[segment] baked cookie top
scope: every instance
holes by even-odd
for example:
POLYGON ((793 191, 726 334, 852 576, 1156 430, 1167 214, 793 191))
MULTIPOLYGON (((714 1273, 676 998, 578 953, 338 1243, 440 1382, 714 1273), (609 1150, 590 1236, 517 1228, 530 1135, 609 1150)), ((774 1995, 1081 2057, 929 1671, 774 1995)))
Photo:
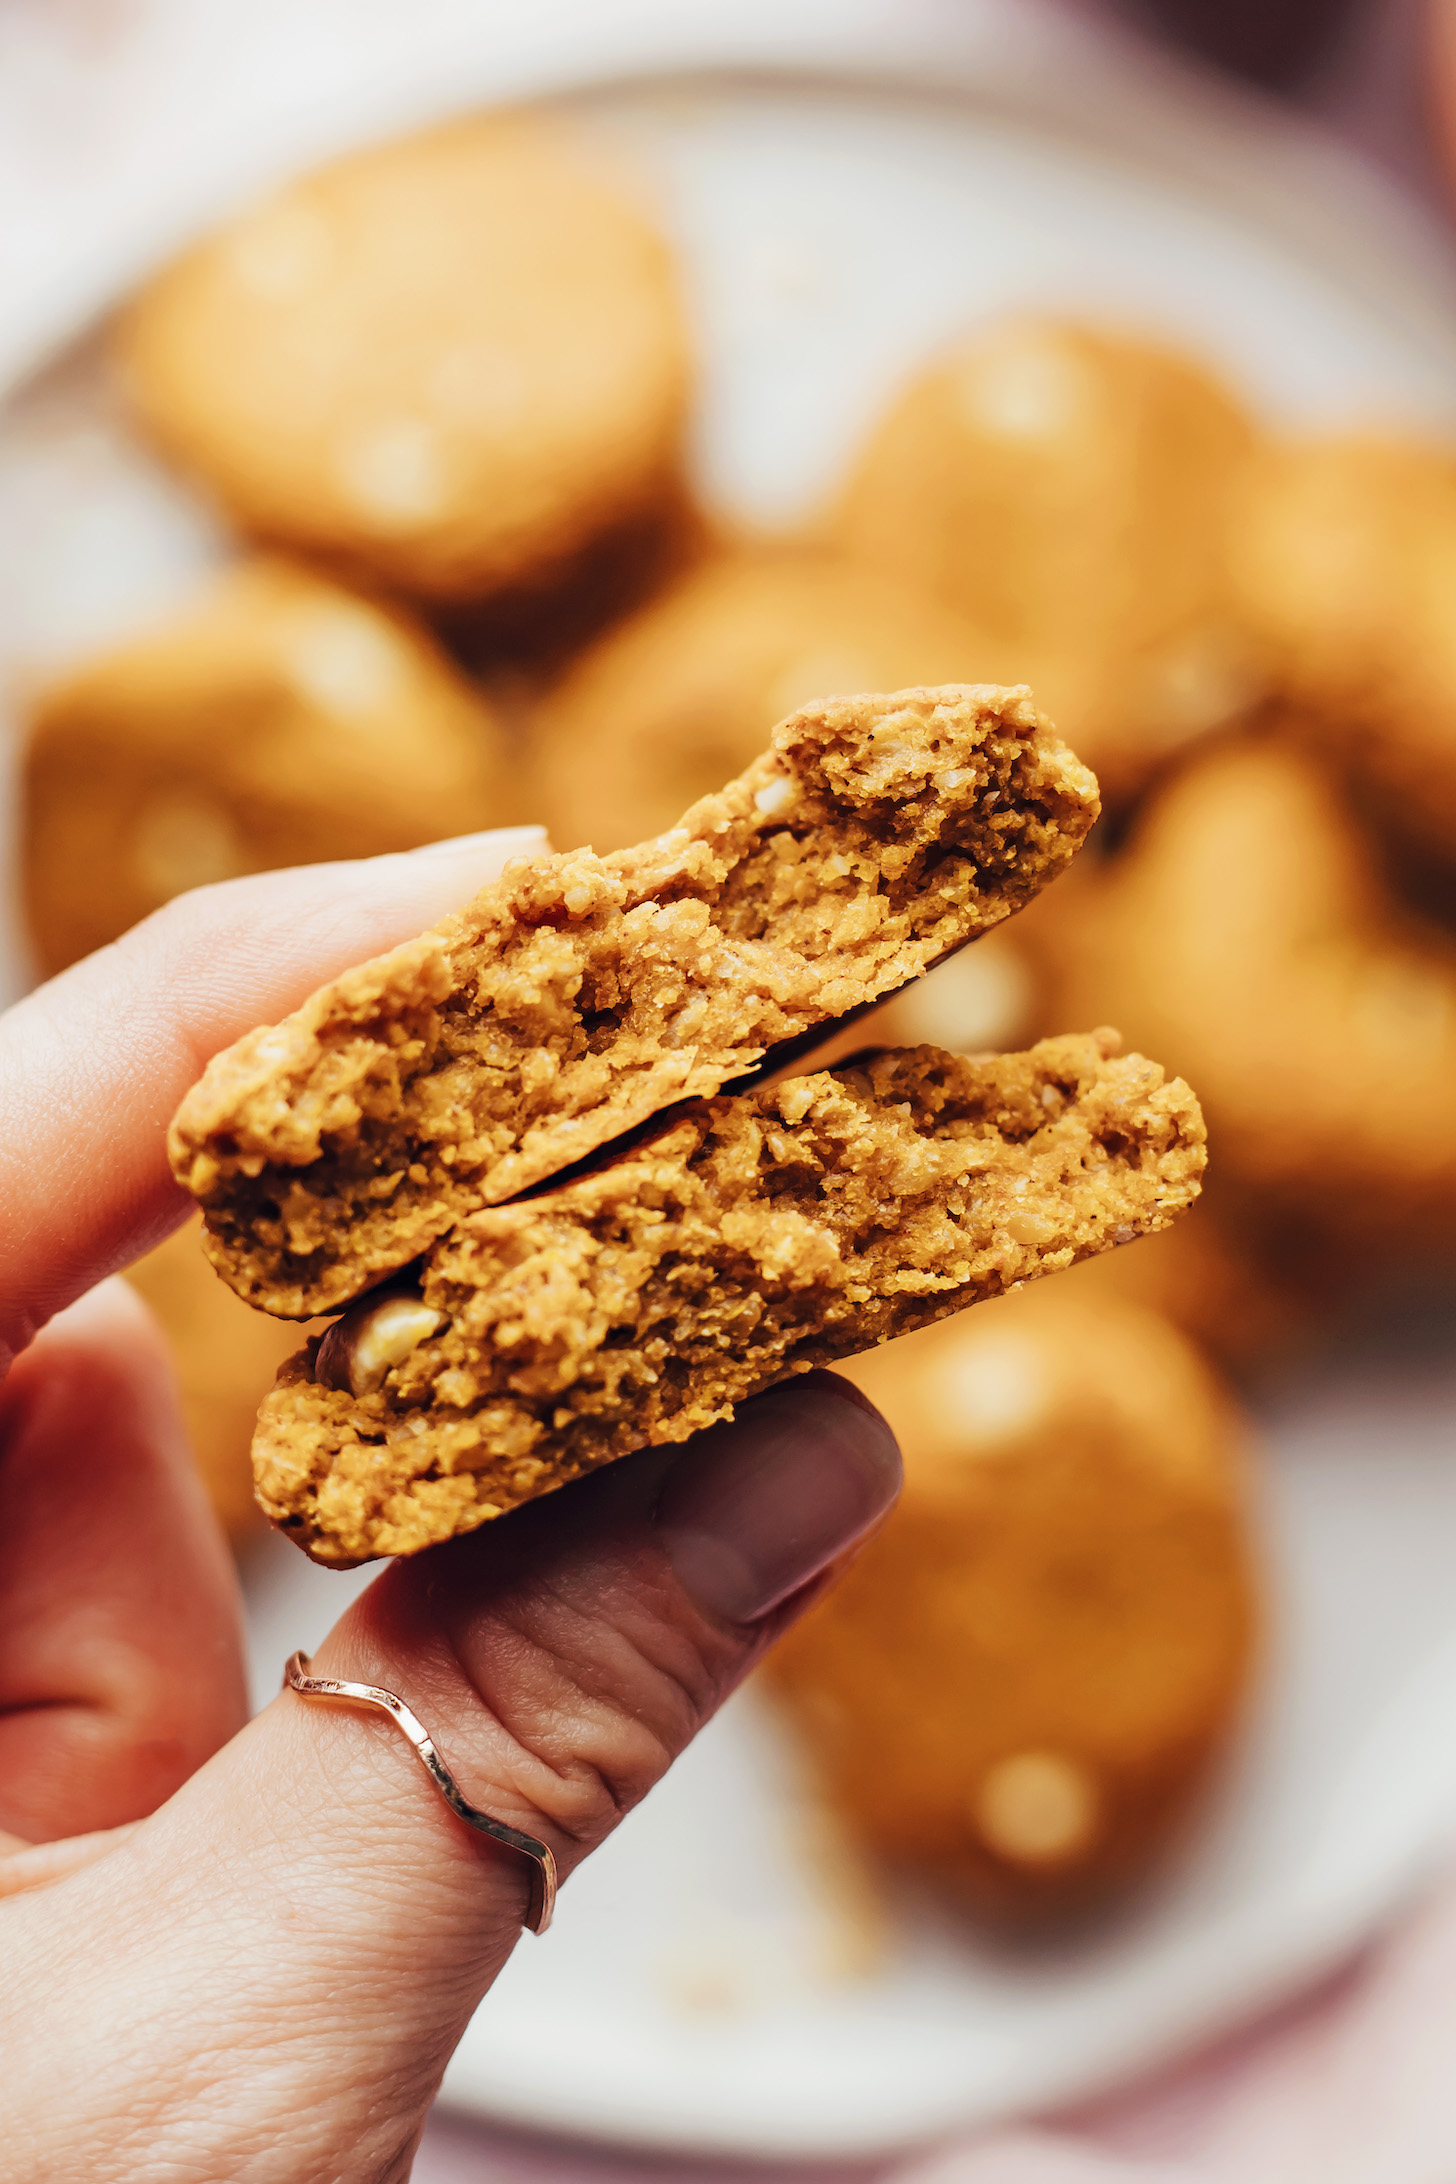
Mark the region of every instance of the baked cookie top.
POLYGON ((826 1784, 857 1833, 882 1852, 932 1873, 982 1912, 1028 1920, 1087 1906, 1140 1877, 1177 1834, 1244 1697, 1260 1634, 1260 1584, 1243 1424, 1200 1356, 1162 1317, 1060 1281, 1036 1286, 853 1360, 845 1373, 884 1413, 904 1451, 905 1489, 893 1515, 836 1589, 775 1647, 767 1672, 794 1710, 826 1784))
POLYGON ((324 987, 282 1024, 254 1031, 215 1059, 179 1108, 168 1140, 175 1175, 203 1203, 213 1263, 247 1300, 286 1318, 334 1309, 415 1257, 467 1213, 518 1195, 681 1099, 712 1094, 776 1049, 882 997, 1021 906, 1069 861, 1098 813, 1096 783, 1020 689, 954 685, 811 704, 780 723, 765 756, 657 839, 603 858, 585 850, 521 861, 440 926, 324 987))
POLYGON ((160 443, 202 479, 245 527, 434 598, 472 597, 524 581, 640 506, 675 465, 688 383, 688 343, 669 252, 641 210, 563 134, 522 118, 473 119, 352 155, 286 188, 189 252, 145 291, 121 323, 121 356, 138 412, 160 443))
POLYGON ((180 892, 248 872, 328 858, 362 857, 414 847, 448 833, 505 824, 515 816, 506 735, 495 711, 412 616, 271 555, 231 566, 168 617, 95 654, 38 694, 24 760, 22 845, 27 919, 42 966, 50 973, 100 946, 180 892))
POLYGON ((1362 809, 1397 838, 1448 865, 1456 861, 1456 652, 1451 611, 1452 571, 1456 564, 1456 452, 1444 446, 1365 433, 1345 433, 1271 448, 1250 481, 1237 533, 1235 565, 1247 614, 1269 643, 1278 684, 1297 717, 1288 724, 1323 758, 1333 757, 1349 775, 1362 809))
POLYGON ((1151 342, 1083 325, 1030 317, 1013 319, 955 343, 907 386, 868 441, 834 518, 834 536, 848 550, 904 581, 921 584, 975 620, 986 642, 978 675, 1026 678, 1099 777, 1109 805, 1122 804, 1183 743, 1246 712, 1263 692, 1262 652, 1234 593, 1229 554, 1240 483, 1259 443, 1252 421, 1226 388, 1193 359, 1151 342))
POLYGON ((923 589, 833 553, 777 548, 720 555, 691 570, 592 645, 546 697, 531 728, 539 808, 554 842, 611 851, 672 824, 682 810, 756 758, 776 722, 825 691, 865 691, 995 679, 1002 646, 993 655, 972 625, 923 589))
POLYGON ((927 1048, 899 1050, 741 1095, 693 1103, 601 1167, 537 1196, 473 1213, 431 1249, 408 1283, 366 1297, 286 1368, 262 1411, 254 1450, 260 1500, 271 1517, 318 1560, 341 1563, 414 1550, 486 1521, 636 1447, 683 1440, 771 1384, 884 1341, 1167 1223, 1195 1197, 1204 1164, 1204 1128, 1194 1095, 1105 1032, 1045 1041, 1029 1053, 971 1060, 927 1048))
POLYGON ((1456 1212, 1456 948, 1441 927, 1418 920, 1392 896, 1372 852, 1324 769, 1311 756, 1272 737, 1224 745, 1186 768, 1147 809, 1129 846, 1088 891, 1057 968, 1055 1007, 1112 1021, 1196 1082, 1216 1139, 1221 1184, 1239 1194, 1241 1232, 1273 1235, 1299 1269, 1298 1232, 1321 1239, 1319 1277, 1342 1258, 1365 1281, 1377 1256, 1402 1266, 1418 1253, 1448 1249, 1456 1212))

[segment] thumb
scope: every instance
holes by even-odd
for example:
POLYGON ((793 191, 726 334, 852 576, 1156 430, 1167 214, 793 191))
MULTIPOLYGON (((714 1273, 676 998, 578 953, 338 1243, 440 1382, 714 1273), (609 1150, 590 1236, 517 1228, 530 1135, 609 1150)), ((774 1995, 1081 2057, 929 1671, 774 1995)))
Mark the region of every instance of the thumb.
MULTIPOLYGON (((6 1953, 33 1963, 40 2003, 20 2035, 36 2054, 9 2060, 12 2083, 46 2083, 48 2114, 66 2141, 35 2174, 94 2175, 94 2149, 142 2080, 147 2149, 159 2172, 176 2137, 180 2174, 402 2179, 449 2053, 519 1934, 530 1881, 526 1862, 469 1830, 449 1812, 401 1734, 385 1717, 285 1694, 99 1865, 2 1907, 6 1953), (78 1935, 70 1983, 53 1979, 58 1925, 78 1935), (119 2058, 105 2026, 144 2026, 119 2058), (84 1948, 100 1921, 107 1949, 84 1948)), ((419 1714, 470 1802, 551 1845, 564 1877, 643 1796, 839 1560, 883 1518, 899 1485, 899 1456, 888 1427, 844 1381, 820 1373, 768 1393, 684 1448, 646 1451, 466 1537, 390 1568, 347 1612, 313 1660, 314 1672, 393 1689, 419 1714)))

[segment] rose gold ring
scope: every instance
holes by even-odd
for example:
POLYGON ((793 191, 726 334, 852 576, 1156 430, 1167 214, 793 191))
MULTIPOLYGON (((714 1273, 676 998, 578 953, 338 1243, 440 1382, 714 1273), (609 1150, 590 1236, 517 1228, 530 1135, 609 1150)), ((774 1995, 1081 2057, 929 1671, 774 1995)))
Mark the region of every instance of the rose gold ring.
POLYGON ((310 1660, 299 1650, 289 1658, 284 1671, 284 1686, 307 1698, 319 1698, 372 1707, 386 1713, 403 1731, 446 1804, 469 1827, 531 1861, 530 1895, 523 1925, 538 1936, 550 1926, 557 1893, 557 1869, 552 1849, 538 1840, 499 1821, 467 1802, 421 1721, 398 1695, 381 1687, 309 1674, 310 1660))

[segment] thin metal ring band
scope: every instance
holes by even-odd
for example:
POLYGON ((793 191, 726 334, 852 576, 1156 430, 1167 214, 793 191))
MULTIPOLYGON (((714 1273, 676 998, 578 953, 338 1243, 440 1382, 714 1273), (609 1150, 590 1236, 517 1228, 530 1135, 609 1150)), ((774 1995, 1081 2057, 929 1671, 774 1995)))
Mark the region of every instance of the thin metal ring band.
POLYGON ((552 1850, 538 1840, 489 1816, 466 1800, 421 1721, 398 1695, 381 1687, 309 1674, 310 1659, 298 1650, 289 1658, 284 1671, 283 1685, 304 1697, 336 1700, 375 1708, 390 1716, 407 1737, 447 1806, 469 1827, 531 1861, 531 1884, 524 1927, 539 1936, 550 1926, 557 1893, 557 1868, 552 1850))

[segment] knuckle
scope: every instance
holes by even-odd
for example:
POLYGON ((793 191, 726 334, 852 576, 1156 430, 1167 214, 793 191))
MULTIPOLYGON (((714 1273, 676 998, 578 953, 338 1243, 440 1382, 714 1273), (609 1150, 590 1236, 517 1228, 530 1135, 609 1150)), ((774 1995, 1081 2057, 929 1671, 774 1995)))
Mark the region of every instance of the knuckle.
POLYGON ((508 1770, 512 1789, 553 1829, 582 1854, 599 1844, 656 1784, 717 1705, 722 1681, 691 1641, 655 1625, 636 1634, 617 1627, 604 1650, 599 1630, 590 1660, 575 1660, 561 1649, 535 1649, 529 1663, 516 1656, 505 1676, 482 1674, 479 1659, 462 1663, 469 1680, 510 1739, 508 1770))

